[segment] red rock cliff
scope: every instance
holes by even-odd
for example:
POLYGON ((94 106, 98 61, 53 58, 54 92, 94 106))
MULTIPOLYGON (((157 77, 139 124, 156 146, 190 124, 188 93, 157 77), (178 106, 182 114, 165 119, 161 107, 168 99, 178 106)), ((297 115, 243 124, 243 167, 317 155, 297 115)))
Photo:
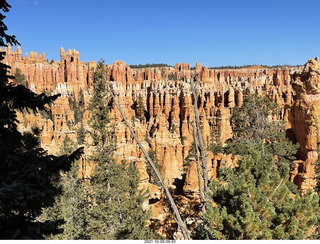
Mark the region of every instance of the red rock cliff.
MULTIPOLYGON (((312 163, 317 157, 315 131, 320 122, 305 122, 320 114, 319 75, 320 69, 318 60, 309 60, 302 70, 276 69, 266 69, 259 66, 245 69, 228 69, 224 70, 212 69, 197 63, 195 70, 191 70, 190 64, 179 63, 172 67, 132 69, 121 60, 106 66, 108 70, 108 78, 120 104, 138 136, 142 141, 147 151, 151 150, 155 152, 160 164, 163 177, 184 205, 190 199, 197 201, 197 189, 198 185, 194 163, 190 163, 185 173, 183 163, 193 140, 193 133, 191 123, 194 119, 193 99, 188 81, 192 75, 197 74, 201 80, 196 85, 200 118, 205 146, 212 141, 223 143, 233 136, 229 120, 234 106, 241 106, 245 96, 255 93, 268 97, 279 104, 281 112, 272 119, 285 119, 292 139, 300 143, 299 153, 301 161, 297 161, 291 173, 293 180, 304 190, 314 186, 314 169, 312 163), (146 111, 146 120, 140 121, 136 116, 135 107, 141 95, 146 111)), ((51 153, 56 153, 66 135, 75 140, 81 123, 88 130, 88 112, 84 111, 82 121, 77 121, 72 103, 83 99, 84 107, 88 105, 92 92, 91 69, 97 66, 95 62, 80 62, 79 51, 60 49, 60 61, 46 61, 44 54, 31 53, 23 58, 20 46, 14 53, 11 48, 7 46, 5 62, 11 66, 12 74, 18 68, 25 74, 28 87, 39 93, 44 91, 50 94, 62 93, 53 105, 51 118, 26 114, 19 116, 21 130, 29 130, 35 123, 40 128, 43 147, 51 153)), ((165 214, 156 208, 164 204, 162 192, 158 187, 149 184, 145 161, 140 150, 122 120, 119 111, 113 106, 111 113, 114 118, 118 149, 116 155, 118 160, 124 159, 136 162, 140 172, 142 187, 148 187, 153 200, 154 218, 161 222, 160 214, 165 214)), ((210 154, 208 158, 210 177, 216 178, 218 168, 224 165, 236 165, 236 160, 230 155, 219 155, 215 156, 210 154)), ((81 162, 82 176, 89 177, 92 168, 85 158, 91 152, 88 148, 81 162)))

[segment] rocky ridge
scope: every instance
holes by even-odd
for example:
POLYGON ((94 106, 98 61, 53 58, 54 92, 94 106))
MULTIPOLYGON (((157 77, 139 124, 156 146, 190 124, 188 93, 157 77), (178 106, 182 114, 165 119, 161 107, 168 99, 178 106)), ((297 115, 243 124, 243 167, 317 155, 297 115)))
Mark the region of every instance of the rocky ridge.
MULTIPOLYGON (((122 61, 117 61, 110 65, 106 65, 111 86, 121 106, 147 151, 154 151, 162 167, 161 172, 165 182, 169 185, 182 212, 183 217, 188 218, 189 225, 193 225, 198 213, 197 205, 198 199, 198 180, 196 176, 195 162, 191 161, 188 166, 183 166, 193 139, 193 133, 191 123, 194 119, 193 100, 189 82, 192 75, 198 75, 200 81, 196 84, 199 112, 205 146, 212 142, 223 143, 233 135, 229 120, 234 106, 241 106, 245 96, 255 93, 269 98, 280 105, 280 112, 271 119, 277 120, 284 119, 287 123, 286 125, 289 137, 300 144, 299 160, 295 161, 291 173, 291 179, 303 190, 311 188, 315 185, 313 164, 317 158, 317 129, 320 122, 316 120, 320 114, 320 67, 318 59, 310 59, 302 69, 267 69, 260 66, 242 69, 211 69, 198 63, 193 71, 189 64, 179 63, 172 67, 132 69, 122 61), (141 96, 145 109, 145 119, 139 121, 135 109, 141 96)), ((56 153, 67 135, 76 141, 81 124, 88 131, 89 114, 85 109, 89 102, 92 92, 92 68, 96 68, 96 62, 80 62, 79 51, 60 49, 60 61, 47 61, 44 54, 39 55, 34 51, 24 57, 20 47, 14 52, 10 46, 5 48, 6 54, 5 62, 11 66, 11 75, 18 68, 26 77, 26 85, 36 93, 62 94, 51 107, 51 115, 41 114, 37 116, 19 113, 20 131, 30 130, 31 126, 38 126, 41 132, 42 146, 51 153, 56 153)), ((174 220, 169 218, 169 209, 161 189, 149 183, 145 159, 123 121, 118 110, 113 106, 111 112, 114 122, 118 148, 116 152, 117 160, 125 159, 135 162, 140 172, 141 186, 150 189, 150 199, 146 207, 153 207, 152 225, 159 226, 159 232, 170 236, 174 235, 174 220)), ((208 158, 209 176, 211 180, 216 179, 219 167, 236 165, 236 159, 231 155, 215 154, 209 153, 208 158)), ((81 177, 89 177, 93 168, 85 158, 90 154, 90 146, 81 161, 81 177)))

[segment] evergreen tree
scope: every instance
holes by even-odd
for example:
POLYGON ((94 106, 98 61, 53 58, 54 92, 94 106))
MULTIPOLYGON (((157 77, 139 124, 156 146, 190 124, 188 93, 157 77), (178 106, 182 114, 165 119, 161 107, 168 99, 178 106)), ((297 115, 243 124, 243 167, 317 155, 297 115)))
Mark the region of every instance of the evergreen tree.
MULTIPOLYGON (((319 197, 320 191, 320 162, 319 155, 318 158, 316 162, 315 163, 315 173, 316 185, 314 190, 317 192, 317 193, 319 197)), ((320 219, 319 217, 315 233, 315 239, 320 239, 320 219)), ((318 156, 319 154, 320 156, 319 152, 320 154, 319 145, 318 148, 318 156)), ((319 206, 320 204, 320 198, 319 200, 319 206)))
POLYGON ((88 232, 92 239, 146 239, 153 238, 153 234, 146 225, 149 213, 142 210, 142 204, 145 199, 145 193, 136 189, 139 181, 138 173, 133 164, 127 164, 124 162, 117 164, 113 158, 116 148, 114 135, 109 115, 109 106, 110 100, 107 93, 106 80, 105 82, 106 72, 105 66, 101 60, 97 66, 96 70, 93 74, 94 92, 89 107, 91 114, 90 125, 92 130, 91 135, 93 139, 93 143, 94 153, 90 156, 90 161, 94 162, 95 166, 93 174, 90 180, 90 199, 92 199, 92 206, 90 210, 90 216, 88 228, 88 232))
POLYGON ((231 124, 234 135, 233 141, 241 141, 246 140, 255 141, 262 138, 268 139, 268 136, 272 134, 274 127, 278 127, 279 123, 278 121, 272 122, 269 121, 269 116, 274 115, 277 111, 277 104, 273 103, 266 97, 260 97, 255 94, 246 97, 243 104, 240 108, 236 107, 234 108, 233 115, 231 119, 231 124))
POLYGON ((269 100, 267 97, 260 97, 254 94, 246 97, 241 108, 236 107, 234 108, 233 115, 231 119, 231 124, 234 134, 233 139, 229 142, 227 152, 232 153, 234 147, 238 147, 243 142, 249 141, 254 143, 261 140, 264 142, 264 150, 266 150, 278 158, 278 163, 289 163, 295 159, 295 155, 300 144, 294 144, 286 137, 284 121, 278 120, 270 120, 270 117, 276 114, 279 109, 277 105, 269 100))
POLYGON ((81 125, 78 131, 77 132, 77 139, 78 145, 83 145, 85 142, 85 129, 83 125, 83 123, 81 123, 81 125))
POLYGON ((232 121, 239 123, 239 128, 235 131, 234 140, 227 146, 227 152, 240 156, 237 168, 220 170, 219 181, 213 181, 211 185, 212 199, 216 204, 216 208, 210 205, 204 217, 204 225, 198 227, 194 234, 195 238, 230 239, 304 239, 311 238, 312 231, 319 218, 319 212, 318 195, 312 193, 311 190, 303 195, 293 183, 289 181, 289 163, 298 148, 286 139, 280 123, 276 126, 281 131, 273 134, 275 124, 268 120, 272 107, 268 105, 268 101, 255 96, 245 100, 242 109, 236 110, 232 121), (251 120, 251 116, 255 116, 256 120, 251 120), (276 162, 275 155, 279 156, 276 162), (263 120, 264 126, 260 128, 263 120))
POLYGON ((156 126, 154 125, 152 125, 149 133, 149 134, 152 139, 156 130, 156 126))
MULTIPOLYGON (((69 156, 65 155, 58 157, 52 155, 48 155, 46 151, 40 147, 39 141, 37 137, 33 132, 21 134, 17 129, 17 110, 23 110, 35 112, 46 110, 46 106, 53 102, 59 95, 49 96, 43 94, 37 95, 23 85, 16 85, 8 79, 15 79, 7 74, 9 67, 2 62, 0 62, 0 172, 0 239, 40 239, 46 234, 56 232, 58 227, 58 221, 51 221, 41 222, 36 218, 41 214, 42 208, 52 204, 55 195, 59 194, 59 188, 54 184, 60 180, 60 172, 69 170, 73 159, 78 158, 82 149, 77 150, 69 156)), ((16 45, 17 43, 15 36, 6 35, 7 28, 3 21, 5 16, 0 12, 0 46, 5 46, 8 44, 16 45)), ((5 1, 0 1, 0 8, 4 13, 9 11, 10 5, 5 1)), ((0 61, 4 59, 5 52, 0 52, 0 61)))
POLYGON ((309 191, 302 196, 294 184, 289 181, 289 168, 288 164, 283 164, 279 167, 275 167, 275 163, 272 154, 263 152, 263 142, 252 143, 248 142, 238 147, 242 159, 238 162, 239 166, 234 170, 229 169, 221 173, 220 182, 214 181, 211 186, 213 201, 217 202, 217 207, 210 207, 205 216, 205 222, 209 230, 215 238, 220 239, 304 239, 309 238, 312 229, 317 221, 319 215, 318 196, 309 191), (291 194, 295 194, 294 198, 291 194))
MULTIPOLYGON (((309 121, 305 121, 310 123, 310 126, 314 126, 316 130, 317 145, 317 149, 318 157, 314 164, 315 170, 315 176, 316 184, 314 188, 315 191, 319 196, 320 192, 320 135, 318 123, 318 119, 314 112, 314 106, 312 106, 311 109, 311 118, 309 121)), ((320 239, 320 219, 319 217, 314 237, 316 239, 320 239)), ((319 206, 320 204, 320 199, 319 201, 319 206)))
POLYGON ((59 155, 69 154, 75 150, 76 150, 77 146, 75 142, 71 139, 70 138, 67 134, 64 138, 63 143, 59 149, 58 154, 59 155))
POLYGON ((142 96, 140 95, 139 94, 136 108, 136 115, 137 117, 140 121, 145 120, 145 109, 142 96))
POLYGON ((192 142, 188 151, 188 155, 185 157, 183 165, 186 171, 191 161, 195 161, 196 159, 196 151, 195 142, 192 142))
POLYGON ((213 143, 209 145, 208 150, 209 152, 210 150, 213 154, 214 155, 219 154, 217 153, 221 153, 223 152, 223 148, 221 144, 222 143, 216 144, 217 143, 213 143))
POLYGON ((29 87, 28 86, 25 75, 23 74, 19 68, 16 68, 15 74, 14 76, 14 80, 17 85, 24 85, 25 87, 29 87))
POLYGON ((82 88, 80 88, 79 95, 79 102, 78 103, 80 108, 83 109, 85 108, 85 104, 84 95, 82 88))
MULTIPOLYGON (((59 221, 63 220, 64 223, 60 226, 62 232, 55 235, 47 236, 47 239, 60 240, 73 240, 88 239, 90 238, 87 233, 87 222, 89 210, 88 211, 89 201, 85 189, 86 183, 83 179, 79 177, 79 169, 78 160, 72 164, 70 171, 65 173, 62 172, 61 181, 58 183, 62 190, 62 194, 56 197, 55 204, 51 207, 44 209, 44 212, 41 217, 43 220, 59 221)), ((76 143, 74 142, 66 135, 59 151, 60 155, 68 154, 76 149, 76 143)))
POLYGON ((74 91, 68 96, 68 100, 70 108, 73 110, 74 114, 74 124, 76 124, 80 122, 82 123, 84 110, 84 97, 82 89, 80 89, 79 95, 79 99, 81 99, 77 102, 75 94, 75 91, 74 91))
MULTIPOLYGON (((160 182, 159 181, 156 176, 155 172, 154 172, 149 164, 146 165, 146 170, 149 176, 149 182, 152 184, 159 186, 161 186, 160 182)), ((161 166, 159 163, 159 161, 156 156, 156 152, 151 150, 148 153, 149 156, 154 163, 158 170, 160 171, 162 167, 161 166)))

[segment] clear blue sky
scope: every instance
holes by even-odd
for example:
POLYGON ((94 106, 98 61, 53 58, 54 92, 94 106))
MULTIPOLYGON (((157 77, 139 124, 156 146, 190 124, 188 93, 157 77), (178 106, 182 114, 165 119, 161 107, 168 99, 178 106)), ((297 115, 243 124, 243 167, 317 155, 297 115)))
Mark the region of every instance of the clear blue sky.
POLYGON ((21 44, 23 55, 32 51, 45 52, 47 59, 60 60, 59 52, 61 44, 67 52, 69 48, 79 50, 81 61, 97 61, 102 58, 108 63, 112 63, 117 60, 123 60, 128 64, 165 63, 173 65, 179 62, 186 62, 194 66, 196 62, 209 66, 258 64, 274 65, 279 64, 303 64, 309 59, 320 55, 320 0, 195 0, 191 1, 187 0, 85 0, 7 0, 12 7, 5 20, 9 30, 8 33, 16 35, 18 40, 21 44))

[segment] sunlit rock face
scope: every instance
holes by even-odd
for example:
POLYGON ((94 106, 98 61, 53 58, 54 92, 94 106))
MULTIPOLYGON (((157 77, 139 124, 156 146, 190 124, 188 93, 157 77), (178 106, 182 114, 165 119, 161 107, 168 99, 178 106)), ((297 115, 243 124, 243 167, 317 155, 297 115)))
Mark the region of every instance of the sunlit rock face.
MULTIPOLYGON (((224 144, 232 135, 232 129, 230 124, 233 108, 241 106, 245 97, 252 93, 268 97, 273 101, 279 104, 280 110, 272 119, 276 120, 283 119, 287 122, 286 127, 290 138, 300 144, 299 160, 295 162, 291 172, 291 179, 303 190, 314 187, 314 162, 317 158, 317 131, 320 121, 311 119, 320 117, 320 94, 319 75, 320 69, 318 59, 311 59, 301 68, 269 69, 259 66, 237 69, 211 69, 197 62, 194 69, 185 63, 178 63, 173 67, 141 68, 132 68, 123 61, 119 61, 106 65, 107 77, 120 105, 138 137, 147 151, 154 151, 161 167, 161 173, 165 181, 169 185, 185 216, 195 216, 199 213, 197 207, 188 207, 193 202, 197 206, 198 200, 198 181, 195 161, 184 166, 184 160, 187 156, 193 140, 193 129, 191 123, 195 119, 192 94, 189 81, 192 76, 196 76, 200 81, 196 83, 197 98, 203 139, 206 146, 213 142, 224 144), (139 120, 135 110, 140 96, 145 107, 145 119, 139 120)), ((78 51, 60 49, 60 61, 48 61, 43 53, 39 56, 35 51, 23 57, 20 46, 15 52, 7 46, 5 63, 11 66, 11 74, 14 74, 17 68, 25 75, 27 87, 38 93, 62 94, 51 107, 52 115, 40 114, 36 115, 19 113, 20 131, 30 130, 32 126, 38 126, 41 132, 42 146, 51 153, 57 153, 66 135, 75 141, 82 123, 86 131, 91 131, 88 123, 90 116, 86 108, 92 95, 92 73, 97 64, 93 61, 81 63, 78 51), (76 114, 79 110, 83 111, 81 118, 76 114)), ((168 218, 170 210, 166 211, 167 205, 162 189, 149 183, 149 177, 146 170, 146 160, 129 131, 116 107, 112 104, 111 115, 115 131, 117 147, 115 154, 118 163, 122 160, 133 161, 139 169, 141 182, 140 187, 149 189, 150 198, 145 207, 152 207, 153 213, 151 221, 154 226, 159 226, 159 233, 173 234, 175 220, 168 218)), ((238 160, 231 155, 213 155, 209 153, 208 158, 209 178, 215 180, 219 167, 230 166, 235 167, 238 160)), ((80 177, 90 177, 93 167, 87 159, 93 149, 86 146, 85 153, 80 161, 81 167, 80 177)), ((90 135, 86 136, 86 143, 90 142, 90 135)))
POLYGON ((297 161, 295 168, 296 175, 292 179, 302 190, 306 190, 315 186, 316 182, 314 178, 315 172, 314 164, 318 157, 318 149, 317 147, 319 139, 320 111, 320 70, 319 59, 315 58, 308 61, 300 72, 296 72, 292 77, 292 86, 296 93, 296 94, 292 108, 292 112, 291 121, 293 133, 297 142, 300 144, 299 153, 299 158, 305 161, 297 161))

